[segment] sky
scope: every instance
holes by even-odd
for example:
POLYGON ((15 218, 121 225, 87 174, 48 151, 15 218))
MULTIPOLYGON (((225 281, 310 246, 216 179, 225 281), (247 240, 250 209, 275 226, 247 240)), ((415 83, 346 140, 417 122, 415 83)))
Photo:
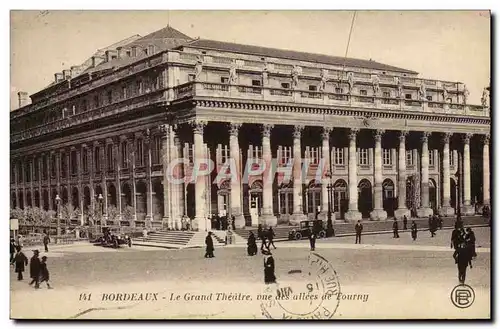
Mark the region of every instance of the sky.
MULTIPOLYGON (((53 81, 55 73, 82 63, 99 49, 136 34, 145 35, 169 25, 190 36, 224 41, 340 56, 345 55, 353 11, 99 11, 52 11, 11 11, 11 63, 10 104, 11 110, 18 107, 17 91, 26 91, 31 95, 47 86, 53 81)), ((490 75, 490 13, 474 11, 357 11, 348 51, 348 57, 367 59, 419 72, 419 77, 465 83, 470 92, 469 103, 479 105, 483 88, 489 85, 490 75)))

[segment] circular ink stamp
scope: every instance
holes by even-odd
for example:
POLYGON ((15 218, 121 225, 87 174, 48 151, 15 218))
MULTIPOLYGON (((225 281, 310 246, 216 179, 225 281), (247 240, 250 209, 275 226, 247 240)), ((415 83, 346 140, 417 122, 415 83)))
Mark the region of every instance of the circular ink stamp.
POLYGON ((326 259, 320 255, 315 253, 310 253, 307 260, 307 264, 300 268, 289 271, 286 276, 277 278, 277 284, 266 285, 262 297, 260 305, 262 313, 266 318, 273 319, 329 319, 333 317, 336 312, 340 302, 339 298, 341 289, 337 273, 326 259))

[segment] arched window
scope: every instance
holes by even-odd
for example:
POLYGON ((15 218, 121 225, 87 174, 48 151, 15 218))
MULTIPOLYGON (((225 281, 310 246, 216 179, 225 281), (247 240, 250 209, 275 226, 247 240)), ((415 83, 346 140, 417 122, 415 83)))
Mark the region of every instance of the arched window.
POLYGON ((308 204, 307 212, 310 213, 314 214, 317 212, 319 212, 319 208, 321 204, 321 185, 319 184, 314 180, 309 184, 309 186, 307 190, 307 206, 308 204))

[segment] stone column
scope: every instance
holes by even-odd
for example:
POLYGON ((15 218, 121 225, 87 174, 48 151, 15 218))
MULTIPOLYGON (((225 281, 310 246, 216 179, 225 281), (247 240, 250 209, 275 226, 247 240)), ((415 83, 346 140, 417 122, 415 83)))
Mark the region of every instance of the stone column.
POLYGON ((94 158, 94 154, 96 145, 98 145, 97 142, 93 142, 93 143, 90 149, 89 156, 89 179, 90 185, 89 183, 90 195, 90 205, 89 213, 94 214, 95 212, 95 196, 94 181, 95 177, 94 158))
MULTIPOLYGON (((150 130, 147 129, 144 139, 144 144, 146 151, 147 156, 146 163, 146 171, 148 190, 148 197, 149 211, 148 213, 150 222, 146 221, 146 225, 149 229, 153 225, 151 221, 154 221, 153 198, 152 174, 151 146, 150 130)), ((167 213, 169 207, 168 203, 164 203, 163 208, 167 208, 167 213)), ((163 202, 164 200, 159 201, 163 202)))
POLYGON ((374 172, 374 210, 370 214, 371 220, 387 220, 387 212, 383 208, 383 197, 382 193, 383 191, 382 184, 383 180, 382 169, 382 137, 385 131, 380 129, 376 130, 374 135, 375 139, 374 172))
POLYGON ((194 149, 193 153, 194 157, 194 162, 193 173, 195 181, 195 217, 192 223, 193 225, 193 229, 200 231, 206 231, 208 222, 205 206, 207 194, 206 187, 205 176, 196 175, 196 171, 200 169, 201 163, 205 163, 203 159, 205 157, 203 135, 206 122, 202 121, 193 123, 194 135, 194 149))
POLYGON ((474 135, 470 133, 466 133, 464 137, 464 141, 463 164, 463 205, 461 208, 461 214, 467 216, 474 215, 475 211, 473 206, 471 204, 471 188, 470 165, 470 138, 474 135))
POLYGON ((303 126, 295 126, 293 134, 293 211, 292 218, 291 222, 297 224, 302 220, 306 220, 306 216, 303 212, 302 195, 302 163, 301 140, 301 133, 304 128, 303 126))
POLYGON ((260 219, 260 224, 264 224, 269 226, 273 226, 277 225, 277 219, 273 212, 273 185, 274 177, 272 165, 272 156, 271 145, 270 141, 272 128, 275 126, 268 124, 264 124, 262 132, 262 159, 266 166, 265 170, 263 174, 263 196, 262 200, 263 202, 262 213, 260 219))
POLYGON ((35 202, 34 191, 34 164, 35 158, 32 154, 31 159, 29 162, 30 176, 30 184, 31 202, 31 206, 32 208, 36 206, 35 202))
POLYGON ((128 154, 131 161, 131 164, 129 168, 130 174, 130 180, 132 184, 132 205, 134 209, 133 219, 130 223, 131 226, 135 226, 135 222, 137 221, 137 193, 135 177, 136 156, 136 144, 134 139, 132 138, 128 144, 129 150, 128 154))
MULTIPOLYGON (((330 182, 331 177, 330 166, 330 134, 333 128, 327 127, 323 127, 322 140, 322 153, 323 169, 321 183, 321 211, 318 218, 326 221, 328 218, 328 197, 329 199, 328 190, 328 185, 330 182)), ((332 214, 332 221, 335 220, 335 214, 331 208, 332 214)), ((316 211, 316 209, 313 210, 316 211)))
POLYGON ((127 140, 127 136, 122 135, 117 139, 115 139, 114 148, 116 167, 116 189, 115 187, 116 195, 116 206, 118 210, 118 221, 122 221, 122 212, 123 214, 122 204, 121 180, 122 158, 121 143, 126 140, 127 140))
POLYGON ((39 200, 39 208, 43 210, 44 210, 44 200, 42 186, 42 177, 43 165, 42 165, 45 153, 42 153, 38 158, 37 156, 38 168, 38 180, 39 200))
POLYGON ((169 124, 164 124, 159 127, 162 134, 161 137, 161 158, 163 177, 163 192, 164 198, 163 202, 164 204, 163 223, 162 227, 166 225, 169 230, 174 228, 172 223, 174 208, 175 210, 175 201, 173 197, 173 191, 171 181, 169 177, 169 164, 171 160, 170 154, 172 147, 171 142, 172 128, 169 124), (169 204, 169 207, 165 206, 169 204))
POLYGON ((46 171, 47 169, 46 175, 47 179, 48 197, 48 203, 49 201, 48 208, 49 210, 53 210, 52 203, 52 198, 56 196, 52 196, 52 192, 51 169, 51 164, 52 154, 53 152, 52 151, 47 153, 46 162, 46 171))
POLYGON ((349 150, 348 173, 349 195, 349 206, 348 211, 345 215, 346 221, 354 222, 362 219, 362 214, 358 210, 358 206, 357 167, 356 144, 356 139, 359 129, 355 128, 350 130, 349 139, 349 150))
POLYGON ((77 171, 78 191, 79 191, 78 195, 79 199, 78 201, 80 213, 79 219, 80 221, 80 225, 84 226, 84 211, 83 206, 84 198, 83 194, 82 177, 82 162, 81 160, 82 150, 84 153, 85 149, 83 148, 77 148, 76 150, 77 166, 77 171))
POLYGON ((398 220, 403 218, 405 215, 409 220, 410 216, 410 212, 406 205, 406 180, 407 176, 406 171, 406 150, 405 146, 406 136, 408 133, 408 131, 401 131, 399 138, 400 139, 399 152, 398 190, 398 208, 395 212, 395 216, 398 220))
POLYGON ((483 141, 484 142, 483 147, 483 205, 490 205, 490 164, 489 151, 490 135, 485 135, 483 141))
POLYGON ((240 228, 245 227, 245 219, 243 215, 241 201, 241 176, 240 155, 240 151, 238 138, 238 134, 241 124, 239 123, 231 123, 229 129, 230 136, 229 137, 230 155, 233 162, 235 166, 235 173, 231 172, 231 188, 230 192, 231 212, 235 219, 235 227, 240 228))
POLYGON ((430 132, 424 132, 421 139, 422 143, 421 166, 421 207, 417 209, 417 217, 428 217, 429 215, 433 215, 433 209, 429 207, 429 158, 428 139, 431 134, 430 132))
MULTIPOLYGON (((187 213, 185 207, 185 189, 186 184, 185 179, 183 181, 173 187, 176 193, 175 198, 175 203, 173 203, 173 207, 175 207, 177 214, 174 213, 173 217, 174 225, 175 229, 180 229, 182 226, 181 222, 181 218, 187 213)), ((171 138, 173 141, 173 151, 172 160, 182 158, 182 146, 180 140, 175 133, 174 129, 171 138)), ((186 172, 186 168, 184 164, 177 165, 175 173, 178 179, 183 178, 186 172)))
MULTIPOLYGON (((101 184, 103 200, 102 202, 103 212, 103 221, 107 220, 108 200, 106 177, 107 166, 106 165, 107 161, 106 156, 106 151, 107 143, 105 142, 101 144, 100 150, 100 154, 101 162, 100 161, 101 168, 101 184)), ((105 224, 104 222, 102 225, 105 224)))
POLYGON ((442 206, 440 209, 440 214, 443 216, 453 216, 455 212, 453 207, 451 207, 451 197, 450 174, 450 149, 449 145, 450 139, 452 135, 451 133, 445 133, 443 137, 443 166, 442 164, 443 172, 442 184, 443 188, 442 206))

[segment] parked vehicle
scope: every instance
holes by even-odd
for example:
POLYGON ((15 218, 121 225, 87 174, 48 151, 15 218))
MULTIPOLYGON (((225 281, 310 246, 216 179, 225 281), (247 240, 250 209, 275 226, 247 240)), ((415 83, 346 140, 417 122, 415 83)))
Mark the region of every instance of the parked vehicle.
POLYGON ((123 245, 129 245, 129 237, 121 234, 119 229, 117 228, 106 227, 102 227, 102 235, 96 237, 93 243, 96 246, 110 247, 114 248, 118 248, 123 245))
POLYGON ((324 222, 320 220, 310 220, 306 221, 301 221, 299 227, 299 228, 291 230, 289 233, 289 240, 299 240, 305 237, 308 238, 311 231, 316 232, 318 238, 322 238, 326 237, 326 230, 324 222))

